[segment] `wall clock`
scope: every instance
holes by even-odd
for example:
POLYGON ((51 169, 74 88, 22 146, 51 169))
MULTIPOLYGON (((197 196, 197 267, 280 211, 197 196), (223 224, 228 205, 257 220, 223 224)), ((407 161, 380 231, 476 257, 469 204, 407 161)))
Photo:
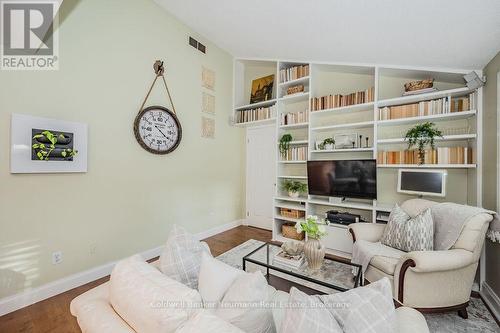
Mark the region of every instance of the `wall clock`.
POLYGON ((175 113, 164 107, 160 106, 151 106, 142 110, 137 116, 134 123, 134 133, 137 140, 142 147, 149 152, 156 154, 167 154, 175 150, 178 146, 182 137, 182 127, 175 113))
POLYGON ((167 154, 173 151, 178 147, 182 137, 182 128, 179 120, 176 115, 175 108, 165 79, 163 75, 164 73, 163 61, 157 60, 153 66, 156 76, 141 106, 140 110, 135 119, 133 128, 136 139, 141 146, 147 151, 154 154, 167 154), (168 95, 169 101, 172 106, 172 110, 162 106, 151 106, 143 108, 156 82, 159 77, 161 77, 168 95))

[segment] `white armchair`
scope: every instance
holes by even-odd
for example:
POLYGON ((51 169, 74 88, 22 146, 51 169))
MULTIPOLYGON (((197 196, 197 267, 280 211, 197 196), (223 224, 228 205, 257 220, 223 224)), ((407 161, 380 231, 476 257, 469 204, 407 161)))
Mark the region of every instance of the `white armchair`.
MULTIPOLYGON (((422 312, 434 312, 457 311, 461 317, 467 318, 467 308, 482 248, 489 223, 492 219, 492 215, 484 213, 469 219, 466 223, 459 238, 449 251, 425 251, 405 252, 401 251, 399 259, 380 256, 373 256, 365 273, 365 279, 371 283, 383 277, 388 277, 393 284, 393 297, 402 305, 418 309, 422 312)), ((361 240, 376 242, 380 240, 385 228, 385 224, 367 223, 356 223, 350 225, 349 229, 354 241, 361 240)), ((405 202, 400 207, 411 216, 415 216, 436 203, 431 201, 418 199, 413 199, 405 202)))

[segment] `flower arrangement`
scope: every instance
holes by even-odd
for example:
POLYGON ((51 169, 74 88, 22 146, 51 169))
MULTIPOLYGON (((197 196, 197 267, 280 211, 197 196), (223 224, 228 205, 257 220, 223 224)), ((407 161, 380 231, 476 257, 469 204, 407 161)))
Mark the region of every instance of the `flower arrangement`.
POLYGON ((318 240, 322 237, 326 235, 326 229, 325 231, 324 221, 320 221, 318 217, 310 215, 304 222, 297 222, 295 226, 298 233, 305 232, 308 236, 310 238, 318 240))

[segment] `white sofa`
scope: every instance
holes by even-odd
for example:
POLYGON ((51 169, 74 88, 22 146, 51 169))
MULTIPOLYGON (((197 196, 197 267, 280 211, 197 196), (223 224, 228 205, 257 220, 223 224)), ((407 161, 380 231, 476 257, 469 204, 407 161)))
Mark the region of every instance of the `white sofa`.
MULTIPOLYGON (((374 282, 384 277, 388 277, 393 286, 393 297, 404 306, 415 308, 422 312, 436 312, 457 311, 461 317, 467 318, 467 308, 474 279, 488 226, 493 217, 489 214, 482 213, 469 219, 466 223, 458 239, 451 249, 443 251, 426 251, 402 252, 399 259, 381 256, 373 256, 365 273, 365 279, 370 282, 374 282)), ((349 230, 353 237, 353 241, 363 240, 373 242, 379 242, 387 225, 372 223, 357 223, 350 225, 349 230)), ((404 202, 401 207, 407 214, 413 217, 436 203, 432 201, 420 199, 412 199, 404 202)))
MULTIPOLYGON (((79 325, 83 333, 133 333, 135 332, 114 310, 109 300, 109 281, 80 295, 73 300, 70 305, 71 313, 76 316, 79 325)), ((417 311, 410 308, 401 307, 396 310, 397 332, 402 333, 429 333, 428 328, 424 317, 417 311)), ((288 294, 282 291, 278 291, 269 285, 269 296, 271 300, 286 302, 288 299, 288 294)), ((272 309, 274 321, 278 332, 284 316, 285 309, 281 308, 272 309)), ((157 268, 157 262, 151 264, 157 268)))

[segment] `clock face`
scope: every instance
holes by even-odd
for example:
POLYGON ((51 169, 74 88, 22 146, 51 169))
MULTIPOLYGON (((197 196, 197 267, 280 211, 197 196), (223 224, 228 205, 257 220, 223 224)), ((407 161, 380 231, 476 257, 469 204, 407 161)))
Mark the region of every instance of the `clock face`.
POLYGON ((136 138, 141 146, 149 152, 157 154, 166 154, 171 152, 176 149, 180 142, 182 135, 182 129, 178 120, 174 113, 166 108, 159 106, 152 106, 144 109, 136 117, 134 125, 134 131, 136 138))

